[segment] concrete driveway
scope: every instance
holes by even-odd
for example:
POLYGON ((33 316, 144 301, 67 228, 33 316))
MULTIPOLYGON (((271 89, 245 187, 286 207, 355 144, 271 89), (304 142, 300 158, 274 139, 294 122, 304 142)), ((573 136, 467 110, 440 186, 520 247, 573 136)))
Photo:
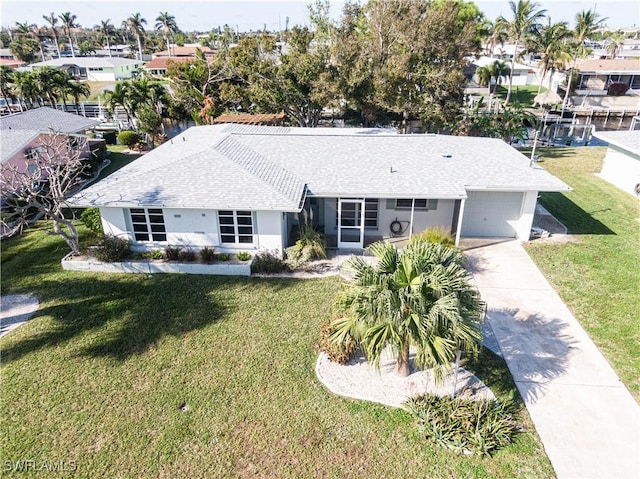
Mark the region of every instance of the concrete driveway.
POLYGON ((506 241, 465 250, 469 259, 475 282, 488 306, 488 324, 513 376, 558 478, 640 478, 640 410, 632 395, 622 383, 609 364, 518 242, 506 241))

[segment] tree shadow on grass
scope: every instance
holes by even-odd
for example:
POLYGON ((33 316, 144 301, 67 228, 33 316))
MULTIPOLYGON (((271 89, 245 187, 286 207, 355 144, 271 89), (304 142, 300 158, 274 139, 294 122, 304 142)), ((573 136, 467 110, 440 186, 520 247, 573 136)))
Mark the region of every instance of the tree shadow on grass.
POLYGON ((584 210, 562 193, 543 193, 540 198, 540 203, 557 219, 567 227, 569 234, 579 235, 582 234, 605 235, 615 235, 616 233, 591 215, 601 212, 603 210, 588 212, 584 210))
MULTIPOLYGON (((121 361, 133 355, 142 354, 164 337, 171 336, 175 337, 199 330, 223 321, 237 309, 237 295, 225 293, 225 289, 246 289, 246 294, 251 295, 253 279, 249 278, 208 276, 166 275, 114 275, 113 279, 100 275, 76 275, 62 282, 50 281, 41 284, 44 307, 35 314, 32 321, 44 316, 53 317, 54 325, 45 331, 13 343, 9 341, 2 351, 3 361, 7 363, 30 353, 67 344, 73 339, 86 334, 87 338, 80 338, 77 343, 78 354, 97 357, 109 357, 121 361)), ((290 287, 294 282, 285 280, 270 281, 261 281, 265 288, 278 290, 290 287)))

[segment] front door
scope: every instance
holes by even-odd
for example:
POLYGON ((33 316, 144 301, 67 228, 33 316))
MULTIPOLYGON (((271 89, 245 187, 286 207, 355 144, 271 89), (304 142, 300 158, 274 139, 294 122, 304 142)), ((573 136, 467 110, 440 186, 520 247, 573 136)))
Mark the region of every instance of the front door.
POLYGON ((350 248, 359 249, 363 248, 364 238, 364 199, 338 199, 338 248, 350 248))

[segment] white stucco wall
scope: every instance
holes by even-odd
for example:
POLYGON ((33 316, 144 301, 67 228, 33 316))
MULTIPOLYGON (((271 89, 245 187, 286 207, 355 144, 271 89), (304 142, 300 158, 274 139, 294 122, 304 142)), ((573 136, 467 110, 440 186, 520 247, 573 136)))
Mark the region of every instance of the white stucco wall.
POLYGON ((87 80, 92 81, 114 81, 117 79, 114 72, 114 68, 110 67, 103 67, 102 71, 97 70, 93 70, 89 68, 86 69, 87 76, 87 80))
POLYGON ((258 211, 254 213, 254 232, 257 232, 255 249, 283 252, 285 246, 283 243, 284 239, 282 235, 283 227, 283 219, 282 212, 276 211, 258 211))
POLYGON ((116 208, 102 207, 99 208, 102 221, 103 231, 105 235, 110 235, 129 239, 130 241, 132 238, 127 227, 127 222, 125 212, 122 208, 116 208))
POLYGON ((531 229, 535 212, 535 208, 537 203, 538 191, 528 191, 523 194, 522 208, 520 220, 514 225, 516 232, 516 238, 521 241, 528 241, 530 237, 531 229))
POLYGON ((217 220, 217 212, 213 210, 199 209, 180 209, 164 208, 163 212, 167 234, 167 242, 172 245, 181 245, 199 248, 206 246, 217 246, 219 243, 217 220))
POLYGON ((640 182, 640 160, 632 157, 620 151, 617 151, 609 147, 603 161, 603 165, 600 176, 604 179, 626 192, 635 196, 635 188, 640 182))

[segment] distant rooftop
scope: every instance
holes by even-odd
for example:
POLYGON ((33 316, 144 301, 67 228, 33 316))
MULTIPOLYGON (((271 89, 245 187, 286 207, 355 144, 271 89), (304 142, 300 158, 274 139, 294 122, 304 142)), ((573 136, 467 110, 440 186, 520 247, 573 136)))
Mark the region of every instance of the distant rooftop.
POLYGON ((576 67, 581 73, 602 72, 600 73, 615 72, 636 72, 640 73, 640 59, 592 59, 590 60, 581 60, 576 63, 576 67))
POLYGON ((125 58, 115 57, 63 57, 41 62, 33 63, 28 66, 31 67, 44 67, 48 66, 53 67, 58 67, 66 65, 76 65, 83 68, 96 67, 101 67, 132 66, 141 65, 145 62, 125 58))
POLYGON ((595 131, 592 135, 598 138, 627 152, 637 157, 640 156, 640 130, 632 131, 595 131))

